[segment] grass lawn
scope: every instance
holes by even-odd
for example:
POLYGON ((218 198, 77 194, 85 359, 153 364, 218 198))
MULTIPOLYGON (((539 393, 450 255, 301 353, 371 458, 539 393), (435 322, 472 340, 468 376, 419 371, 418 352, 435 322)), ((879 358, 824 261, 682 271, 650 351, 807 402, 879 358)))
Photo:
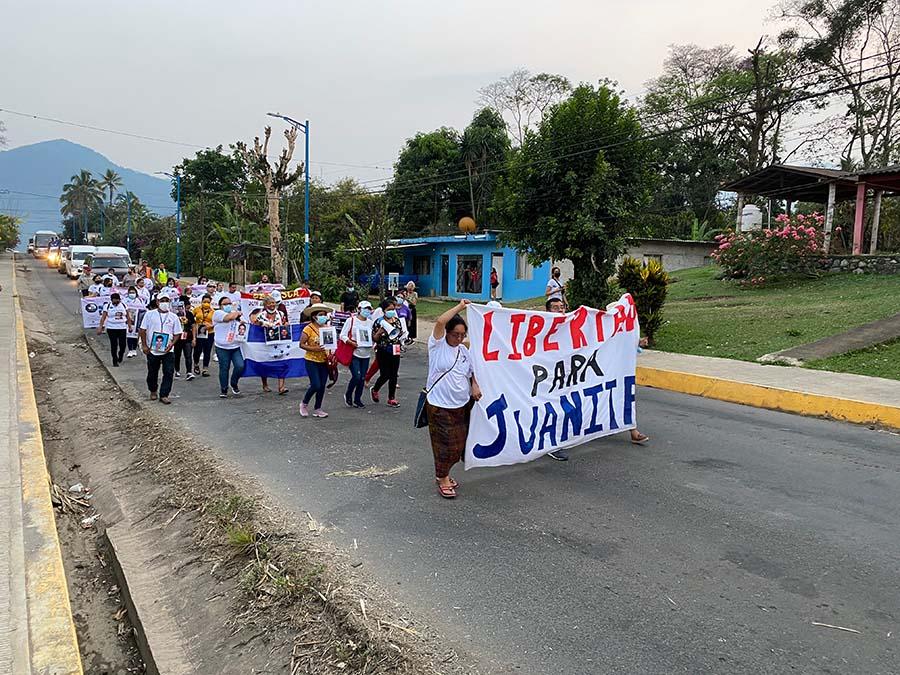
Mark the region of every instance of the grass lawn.
POLYGON ((816 369, 851 373, 900 380, 900 340, 869 348, 808 363, 807 367, 816 369))
MULTIPOLYGON (((677 271, 671 274, 674 279, 664 311, 665 323, 658 334, 656 348, 665 351, 721 357, 752 361, 764 354, 813 341, 900 312, 900 276, 836 274, 816 279, 784 282, 760 288, 746 289, 735 283, 715 279, 719 267, 710 266, 677 271)), ((842 356, 827 362, 844 360, 872 364, 872 359, 842 356)), ((900 353, 900 348, 894 347, 893 355, 900 353)))
MULTIPOLYGON (((434 300, 420 296, 417 306, 417 315, 420 319, 433 321, 444 312, 458 303, 447 301, 434 300)), ((504 307, 535 309, 543 309, 544 305, 544 300, 541 296, 521 301, 509 303, 503 303, 504 307)))

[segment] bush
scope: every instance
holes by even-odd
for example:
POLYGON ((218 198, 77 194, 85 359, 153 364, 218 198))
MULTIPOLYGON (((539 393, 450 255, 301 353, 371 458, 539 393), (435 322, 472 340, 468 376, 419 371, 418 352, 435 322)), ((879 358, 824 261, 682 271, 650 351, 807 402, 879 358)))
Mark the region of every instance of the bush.
POLYGON ((204 266, 204 276, 212 280, 226 283, 232 280, 232 271, 230 267, 218 267, 204 266))
POLYGON ((821 229, 825 217, 817 213, 789 217, 781 214, 776 218, 777 226, 753 232, 731 232, 715 236, 720 245, 711 255, 725 271, 727 278, 738 279, 749 285, 760 285, 775 278, 789 276, 818 276, 823 253, 823 233, 821 229))
POLYGON ((625 257, 619 266, 617 275, 618 285, 632 296, 636 306, 640 325, 648 342, 652 345, 656 334, 662 323, 662 311, 666 298, 670 278, 659 261, 651 260, 645 263, 631 257, 625 257))

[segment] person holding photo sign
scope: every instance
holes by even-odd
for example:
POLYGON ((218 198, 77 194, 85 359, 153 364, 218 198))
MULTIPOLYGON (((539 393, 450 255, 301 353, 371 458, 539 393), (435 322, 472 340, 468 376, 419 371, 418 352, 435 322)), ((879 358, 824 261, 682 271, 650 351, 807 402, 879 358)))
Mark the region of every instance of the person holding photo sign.
POLYGON ((97 334, 100 335, 106 329, 110 344, 113 367, 118 367, 124 358, 126 349, 126 335, 128 328, 128 319, 127 310, 121 299, 119 293, 111 293, 110 301, 104 308, 101 315, 100 324, 97 329, 97 334))
MULTIPOLYGON (((209 376, 209 367, 212 348, 214 341, 214 332, 213 316, 215 312, 212 305, 212 297, 207 293, 202 296, 200 305, 193 310, 195 321, 193 329, 194 333, 195 347, 193 352, 194 374, 201 374, 201 358, 202 360, 202 375, 205 377, 209 376)), ((220 300, 220 304, 225 297, 224 295, 220 300)))
POLYGON ((229 371, 231 371, 230 382, 232 394, 239 396, 241 393, 238 386, 239 381, 244 369, 244 360, 239 344, 229 340, 229 333, 232 329, 232 322, 241 317, 240 308, 235 308, 230 298, 221 297, 219 309, 213 313, 214 339, 219 368, 220 398, 228 398, 229 371))
POLYGON ((398 316, 395 300, 388 298, 382 301, 380 307, 384 313, 383 318, 376 321, 373 336, 376 359, 379 369, 379 376, 369 393, 373 402, 378 403, 380 399, 379 391, 384 384, 388 383, 388 406, 398 408, 399 404, 396 398, 396 393, 402 347, 408 336, 406 324, 404 320, 398 316))
MULTIPOLYGON (((286 312, 279 309, 275 297, 268 295, 264 298, 262 309, 251 316, 251 322, 256 324, 264 328, 271 328, 284 326, 288 326, 288 318, 286 312)), ((289 391, 286 387, 286 378, 278 377, 278 391, 279 395, 285 395, 289 391)), ((265 375, 260 377, 263 391, 267 393, 271 391, 268 385, 268 379, 265 375)))
POLYGON ((435 469, 435 480, 440 495, 447 499, 456 498, 458 483, 449 476, 451 468, 462 459, 467 438, 472 400, 480 400, 482 394, 473 372, 472 360, 467 347, 463 344, 467 337, 467 324, 459 314, 471 301, 465 300, 438 317, 428 343, 428 376, 426 384, 425 404, 435 469))
POLYGON ((306 308, 303 314, 310 320, 301 333, 300 347, 305 350, 305 364, 310 383, 300 407, 300 416, 309 417, 308 404, 315 396, 315 406, 312 417, 323 418, 328 417, 328 413, 322 409, 323 400, 329 375, 328 360, 328 351, 320 343, 320 329, 328 325, 328 314, 331 310, 326 304, 313 304, 306 308))
POLYGON ((354 348, 352 359, 350 365, 351 378, 344 396, 345 404, 349 407, 364 408, 362 401, 362 393, 364 389, 364 380, 372 354, 372 344, 371 337, 374 326, 371 318, 372 312, 372 304, 368 301, 362 301, 358 303, 356 311, 349 320, 345 321, 340 334, 340 340, 354 348))
POLYGON ((146 312, 139 333, 142 351, 147 357, 148 374, 146 379, 151 401, 157 399, 164 404, 170 404, 169 396, 174 379, 175 361, 173 352, 175 344, 181 333, 181 321, 170 309, 170 301, 166 296, 158 299, 157 309, 146 312), (163 372, 162 382, 158 383, 160 366, 163 372))

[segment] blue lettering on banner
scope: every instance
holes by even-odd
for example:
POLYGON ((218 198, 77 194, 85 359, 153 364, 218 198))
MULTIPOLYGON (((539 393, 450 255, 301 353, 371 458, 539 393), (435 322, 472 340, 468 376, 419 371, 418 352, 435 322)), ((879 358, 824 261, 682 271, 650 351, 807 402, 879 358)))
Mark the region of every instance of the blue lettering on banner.
POLYGON ((476 444, 473 448, 473 453, 476 458, 483 459, 499 455, 506 443, 506 421, 504 411, 509 407, 504 394, 500 398, 492 402, 487 408, 487 414, 488 418, 497 418, 498 434, 497 438, 490 444, 486 445, 476 444))
POLYGON ((550 436, 550 446, 553 447, 557 445, 557 439, 556 430, 558 415, 550 401, 545 402, 545 414, 544 423, 540 432, 540 436, 539 451, 545 449, 545 440, 548 435, 550 436))
POLYGON ((598 400, 598 396, 605 390, 602 383, 586 388, 584 391, 585 396, 591 398, 592 406, 591 420, 590 425, 586 428, 584 433, 589 435, 603 430, 603 425, 597 421, 597 417, 600 406, 598 400))
POLYGON ((636 385, 635 376, 624 376, 624 412, 623 417, 625 426, 630 426, 633 422, 633 417, 635 401, 635 393, 636 385))
POLYGON ((518 429, 518 436, 521 452, 525 455, 529 454, 533 449, 536 438, 536 430, 538 418, 538 407, 532 407, 532 420, 530 430, 530 438, 526 442, 520 420, 521 411, 515 411, 514 416, 518 429))
MULTIPOLYGON (((609 420, 609 429, 611 430, 620 428, 616 421, 612 394, 610 394, 608 398, 609 420)), ((605 383, 605 388, 608 392, 616 387, 616 380, 610 380, 605 383)))
POLYGON ((564 395, 560 397, 560 405, 564 414, 560 441, 563 443, 567 441, 569 436, 569 427, 571 426, 573 437, 581 435, 582 419, 581 397, 578 392, 571 392, 571 403, 568 397, 564 395))

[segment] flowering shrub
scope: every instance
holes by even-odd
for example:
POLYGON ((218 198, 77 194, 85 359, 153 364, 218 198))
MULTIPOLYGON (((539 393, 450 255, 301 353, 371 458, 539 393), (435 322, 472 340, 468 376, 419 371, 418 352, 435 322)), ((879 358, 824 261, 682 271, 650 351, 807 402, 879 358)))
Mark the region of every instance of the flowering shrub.
POLYGON ((801 214, 791 217, 782 214, 776 217, 776 226, 757 231, 739 233, 731 231, 715 237, 719 247, 711 254, 717 263, 723 267, 728 277, 742 280, 745 284, 757 286, 779 276, 800 275, 817 276, 823 253, 823 237, 822 226, 825 218, 820 214, 815 213, 808 215, 801 214))

